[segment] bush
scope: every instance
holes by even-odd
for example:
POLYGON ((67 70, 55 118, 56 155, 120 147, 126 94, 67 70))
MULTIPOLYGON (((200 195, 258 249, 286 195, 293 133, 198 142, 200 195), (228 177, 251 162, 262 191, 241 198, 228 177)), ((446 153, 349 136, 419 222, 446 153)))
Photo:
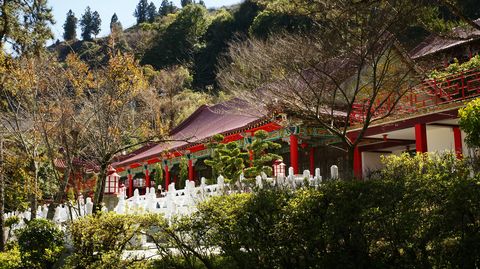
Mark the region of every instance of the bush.
POLYGON ((122 260, 122 253, 127 249, 132 246, 132 242, 139 236, 142 225, 142 218, 138 216, 126 215, 119 215, 112 212, 95 215, 91 215, 74 221, 68 228, 73 244, 74 254, 69 257, 67 263, 67 268, 112 268, 116 267, 120 268, 125 267, 130 264, 132 266, 139 266, 140 263, 122 260))
POLYGON ((258 190, 254 193, 232 194, 212 198, 198 205, 197 211, 189 216, 167 221, 160 215, 124 216, 111 213, 88 217, 75 221, 70 227, 75 253, 70 259, 69 265, 73 268, 136 268, 140 266, 158 268, 371 268, 476 268, 480 261, 480 176, 472 177, 466 163, 449 154, 445 155, 420 154, 413 157, 406 155, 384 158, 387 169, 377 172, 375 177, 367 181, 329 181, 318 188, 304 187, 294 191, 275 187, 258 190), (123 260, 121 254, 131 246, 130 241, 140 233, 147 235, 156 244, 160 258, 154 262, 123 260))
POLYGON ((20 251, 19 253, 18 247, 16 247, 4 252, 0 252, 0 269, 19 269, 21 268, 21 264, 20 251))
POLYGON ((465 107, 460 109, 459 112, 460 119, 459 123, 462 129, 467 135, 466 140, 468 144, 472 147, 480 147, 480 98, 478 98, 468 103, 465 107))
POLYGON ((453 63, 448 66, 443 70, 437 71, 439 70, 434 70, 429 73, 427 78, 431 79, 435 79, 438 81, 443 81, 447 76, 474 69, 480 67, 480 55, 477 55, 473 57, 468 61, 461 64, 459 63, 458 59, 455 58, 453 63))
POLYGON ((231 261, 239 268, 433 268, 449 268, 453 267, 474 268, 480 261, 480 177, 470 177, 466 164, 449 155, 392 156, 384 160, 388 169, 379 172, 377 177, 368 181, 330 181, 318 188, 304 188, 293 191, 278 189, 261 190, 253 194, 245 194, 216 197, 200 205, 196 214, 192 215, 192 237, 200 237, 206 245, 217 246, 221 249, 220 256, 231 261))
POLYGON ((54 264, 58 261, 64 249, 63 244, 63 232, 59 230, 57 226, 53 223, 44 219, 36 219, 29 222, 27 226, 18 230, 18 242, 22 264, 26 268, 52 268, 54 264))

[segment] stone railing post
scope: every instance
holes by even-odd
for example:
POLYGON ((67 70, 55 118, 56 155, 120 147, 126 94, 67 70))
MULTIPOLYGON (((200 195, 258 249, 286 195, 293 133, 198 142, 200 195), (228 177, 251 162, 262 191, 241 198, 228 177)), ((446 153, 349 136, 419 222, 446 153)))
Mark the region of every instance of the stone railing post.
POLYGON ((331 168, 331 179, 337 179, 339 178, 339 174, 338 167, 336 165, 332 165, 331 168))

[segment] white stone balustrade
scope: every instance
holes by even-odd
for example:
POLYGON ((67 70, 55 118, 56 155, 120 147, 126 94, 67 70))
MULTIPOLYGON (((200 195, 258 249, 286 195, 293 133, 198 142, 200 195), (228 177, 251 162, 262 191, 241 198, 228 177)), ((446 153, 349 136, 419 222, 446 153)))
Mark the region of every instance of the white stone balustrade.
MULTIPOLYGON (((175 216, 192 214, 196 209, 196 204, 213 196, 217 196, 234 192, 226 182, 223 176, 218 176, 216 184, 210 185, 206 185, 206 179, 202 177, 200 186, 195 186, 195 182, 186 180, 185 184, 185 188, 181 190, 176 190, 174 183, 170 184, 167 191, 158 198, 155 188, 147 188, 145 195, 140 195, 138 189, 135 190, 133 196, 127 199, 126 197, 125 190, 118 194, 119 201, 113 211, 119 214, 136 214, 157 213, 162 214, 169 219, 175 216)), ((315 175, 311 176, 310 171, 306 170, 302 174, 296 175, 292 167, 288 169, 288 177, 268 178, 265 172, 255 178, 256 187, 260 189, 269 184, 273 186, 277 185, 294 189, 307 184, 312 187, 319 187, 322 182, 322 177, 319 168, 315 169, 315 175)), ((87 215, 93 214, 93 203, 91 199, 86 197, 85 202, 81 196, 75 205, 60 205, 56 207, 53 221, 60 225, 87 215)), ((5 219, 17 215, 20 219, 20 223, 14 227, 19 228, 25 226, 25 220, 30 220, 31 215, 30 210, 23 212, 11 212, 5 214, 5 219)), ((37 218, 47 218, 48 205, 38 206, 37 214, 37 218)), ((339 174, 338 167, 334 165, 330 168, 331 174, 330 179, 339 179, 339 174)), ((243 173, 236 187, 240 184, 245 181, 243 173)), ((107 211, 107 207, 102 207, 102 211, 107 211)))

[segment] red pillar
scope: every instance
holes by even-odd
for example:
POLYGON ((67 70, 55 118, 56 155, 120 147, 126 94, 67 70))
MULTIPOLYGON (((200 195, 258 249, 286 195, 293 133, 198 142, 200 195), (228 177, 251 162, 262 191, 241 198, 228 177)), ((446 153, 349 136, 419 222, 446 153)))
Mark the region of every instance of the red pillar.
POLYGON ((149 188, 151 187, 150 177, 148 168, 146 168, 145 171, 145 175, 146 187, 149 188))
POLYGON ((455 127, 453 127, 454 140, 455 152, 458 159, 462 159, 463 157, 463 149, 461 132, 460 128, 457 126, 455 127))
POLYGON ((292 134, 291 136, 290 134, 290 156, 291 166, 293 169, 295 174, 298 174, 299 172, 298 159, 298 139, 296 135, 292 134))
POLYGON ((353 164, 354 174, 355 178, 360 179, 362 178, 362 153, 359 148, 360 147, 356 146, 354 152, 354 157, 353 164))
POLYGON ((188 160, 188 177, 190 181, 194 181, 194 171, 193 162, 190 158, 190 160, 188 160))
POLYGON ((128 185, 129 183, 128 192, 128 197, 132 197, 133 195, 133 176, 130 172, 129 170, 128 175, 128 185))
POLYGON ((426 124, 416 124, 415 127, 416 150, 417 152, 418 153, 424 153, 428 151, 427 146, 427 141, 426 124))
POLYGON ((310 166, 310 171, 311 175, 314 175, 315 173, 315 155, 314 157, 315 152, 315 148, 311 146, 309 154, 310 166))
POLYGON ((165 165, 165 190, 168 191, 168 187, 170 183, 170 175, 168 165, 165 165))

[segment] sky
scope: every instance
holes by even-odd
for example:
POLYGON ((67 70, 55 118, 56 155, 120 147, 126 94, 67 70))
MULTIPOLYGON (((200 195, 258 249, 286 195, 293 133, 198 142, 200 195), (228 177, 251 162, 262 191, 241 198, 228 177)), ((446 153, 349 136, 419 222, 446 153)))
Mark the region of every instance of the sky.
MULTIPOLYGON (((64 24, 67 12, 71 9, 75 14, 75 16, 79 19, 84 12, 86 7, 89 6, 94 11, 98 11, 102 19, 101 32, 99 36, 103 36, 108 35, 110 19, 115 12, 124 28, 127 28, 135 24, 136 20, 133 14, 139 0, 49 0, 48 3, 52 8, 56 24, 52 27, 53 33, 55 36, 54 40, 58 39, 63 40, 63 24, 64 24)), ((217 7, 227 6, 241 2, 241 0, 204 0, 208 8, 213 7, 219 8, 217 7)), ((161 0, 153 0, 154 4, 158 7, 160 6, 161 0)), ((172 0, 177 7, 180 7, 180 0, 172 0)), ((78 25, 77 34, 79 36, 81 31, 78 25)))

